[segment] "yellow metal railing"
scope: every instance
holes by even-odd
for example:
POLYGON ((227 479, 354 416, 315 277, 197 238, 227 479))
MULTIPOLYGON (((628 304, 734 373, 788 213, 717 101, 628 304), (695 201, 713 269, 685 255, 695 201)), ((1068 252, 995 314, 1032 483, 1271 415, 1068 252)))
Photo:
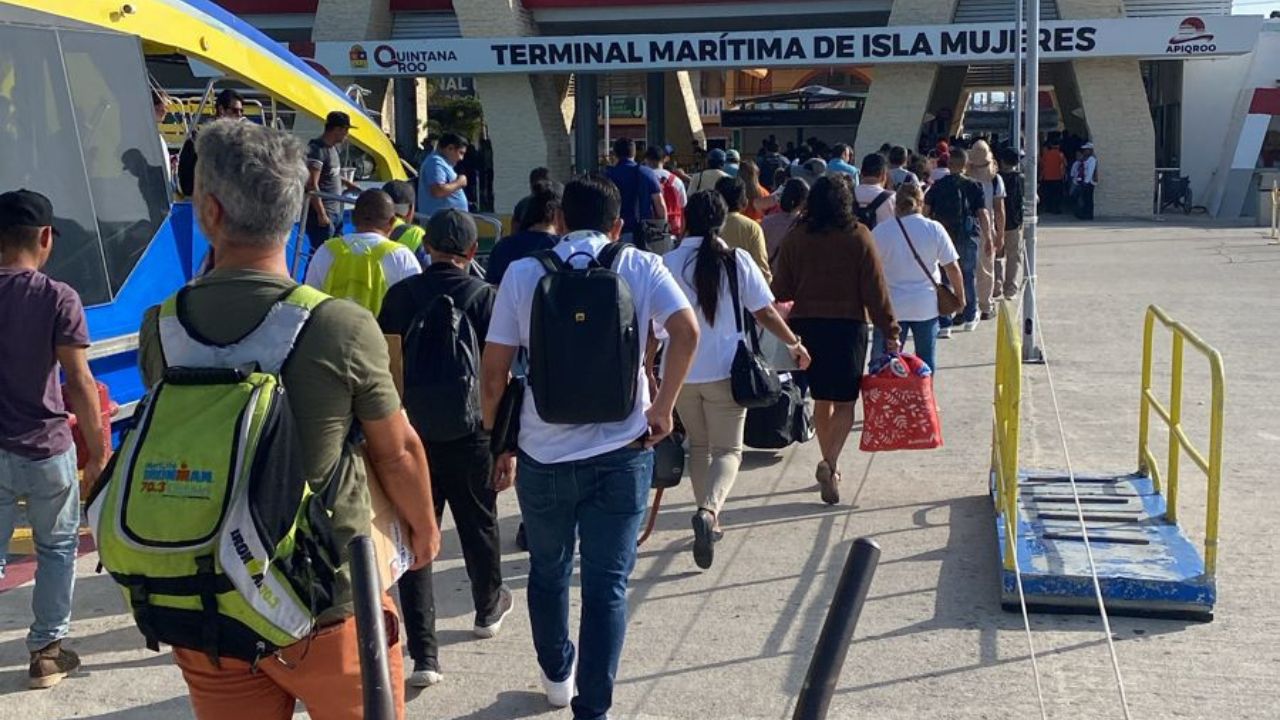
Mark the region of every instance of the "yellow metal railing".
POLYGON ((1014 571, 1016 538, 1018 530, 1018 498, 1019 446, 1022 351, 1017 309, 1012 301, 1000 301, 998 307, 996 362, 994 389, 994 414, 991 471, 998 511, 1004 518, 1006 546, 1004 556, 1005 569, 1014 571))
POLYGON ((1139 471, 1150 474, 1156 489, 1165 495, 1167 521, 1176 522, 1178 517, 1179 461, 1183 451, 1206 474, 1208 483, 1205 532, 1205 575, 1211 578, 1215 575, 1219 521, 1219 498, 1221 482, 1223 411, 1225 384, 1221 354, 1180 322, 1174 320, 1154 304, 1147 309, 1144 326, 1138 450, 1139 471), (1189 344, 1208 359, 1211 374, 1212 394, 1210 405, 1209 447, 1207 457, 1193 445, 1182 426, 1183 363, 1184 347, 1189 344), (1152 390, 1153 344, 1154 328, 1157 321, 1172 332, 1171 381, 1168 408, 1163 406, 1152 390), (1151 413, 1152 409, 1168 426, 1168 460, 1163 473, 1149 445, 1151 413))
POLYGON ((1271 205, 1271 232, 1270 237, 1273 239, 1280 239, 1280 185, 1273 181, 1273 185, 1269 194, 1271 205))

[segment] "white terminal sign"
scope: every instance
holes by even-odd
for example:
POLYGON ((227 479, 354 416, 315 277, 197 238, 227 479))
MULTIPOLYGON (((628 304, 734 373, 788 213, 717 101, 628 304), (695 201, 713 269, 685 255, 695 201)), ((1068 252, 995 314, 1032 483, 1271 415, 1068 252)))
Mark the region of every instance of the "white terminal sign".
MULTIPOLYGON (((814 66, 859 63, 950 63, 1011 61, 1015 53, 1017 32, 1011 23, 687 34, 443 39, 317 43, 315 61, 332 75, 467 75, 509 73, 674 70, 703 68, 814 66)), ((1044 59, 1073 59, 1097 57, 1178 58, 1240 54, 1252 51, 1262 24, 1261 16, 1171 16, 1046 22, 1041 27, 1039 45, 1044 59)))

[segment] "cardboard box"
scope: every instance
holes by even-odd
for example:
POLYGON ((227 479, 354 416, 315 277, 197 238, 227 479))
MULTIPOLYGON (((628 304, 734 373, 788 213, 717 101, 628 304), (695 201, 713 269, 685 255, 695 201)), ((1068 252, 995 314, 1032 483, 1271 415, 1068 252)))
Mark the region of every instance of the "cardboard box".
POLYGON ((372 518, 370 536, 373 541, 381 588, 383 592, 389 591, 396 581, 417 561, 408 541, 407 527, 401 520, 395 508, 383 490, 372 464, 365 458, 365 463, 371 500, 372 518))
POLYGON ((404 366, 403 363, 403 341, 401 336, 397 335, 384 334, 384 338, 387 344, 390 361, 390 369, 396 389, 401 398, 403 398, 404 366))

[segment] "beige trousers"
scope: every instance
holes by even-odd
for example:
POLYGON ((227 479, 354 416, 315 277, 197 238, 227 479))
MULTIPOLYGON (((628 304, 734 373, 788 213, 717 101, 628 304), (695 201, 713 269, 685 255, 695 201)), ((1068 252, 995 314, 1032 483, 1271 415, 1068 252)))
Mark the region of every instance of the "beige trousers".
POLYGON ((730 381, 726 379, 717 382, 685 384, 677 400, 677 412, 688 434, 690 449, 690 474, 696 502, 700 509, 707 509, 718 515, 736 479, 743 452, 743 438, 746 410, 733 400, 730 381))
POLYGON ((993 291, 995 287, 995 258, 980 238, 978 251, 979 261, 976 270, 976 277, 977 307, 981 313, 991 313, 994 309, 993 291))
POLYGON ((1005 232, 1005 241, 1003 249, 995 260, 993 293, 1001 295, 1004 299, 1015 299, 1018 295, 1021 282, 1022 270, 1022 258, 1023 228, 1019 227, 1005 232))

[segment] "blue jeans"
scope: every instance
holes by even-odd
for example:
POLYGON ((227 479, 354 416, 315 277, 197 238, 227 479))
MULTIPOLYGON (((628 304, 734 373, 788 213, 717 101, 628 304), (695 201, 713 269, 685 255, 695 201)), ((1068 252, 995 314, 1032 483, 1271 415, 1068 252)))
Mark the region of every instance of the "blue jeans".
MULTIPOLYGON (((899 321, 898 325, 900 332, 899 339, 901 347, 905 350, 908 335, 915 338, 914 352, 936 375, 937 371, 936 360, 936 348, 939 325, 939 318, 926 321, 899 321)), ((881 331, 877 327, 873 335, 873 359, 886 353, 885 338, 881 331)))
POLYGON ((533 639, 540 668, 551 681, 564 681, 577 661, 577 694, 571 702, 576 720, 604 719, 612 703, 612 694, 627 626, 627 582, 635 564, 639 529, 645 515, 652 476, 653 451, 624 448, 592 458, 556 464, 541 464, 522 452, 519 456, 516 489, 526 531, 530 562, 527 596, 533 639), (569 636, 569 588, 574 562, 575 539, 580 540, 582 604, 577 659, 569 636))
POLYGON ((32 603, 34 618, 26 642, 29 651, 35 652, 66 636, 69 631, 80 520, 80 498, 75 448, 43 460, 32 460, 0 449, 0 577, 4 570, 18 512, 17 501, 25 497, 27 519, 30 525, 37 554, 37 565, 32 603))

